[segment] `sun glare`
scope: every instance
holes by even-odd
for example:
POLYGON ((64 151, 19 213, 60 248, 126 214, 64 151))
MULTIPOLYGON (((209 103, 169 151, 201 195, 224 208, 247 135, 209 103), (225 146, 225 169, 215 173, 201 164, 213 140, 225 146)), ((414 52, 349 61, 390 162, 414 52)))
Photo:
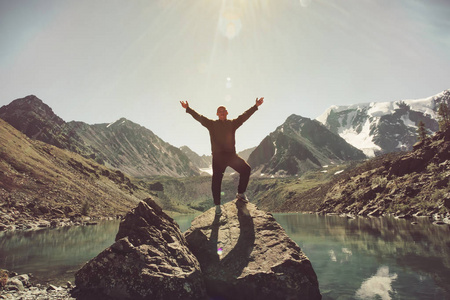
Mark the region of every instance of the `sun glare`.
POLYGON ((231 40, 232 39, 239 35, 240 32, 242 28, 241 16, 237 8, 231 7, 225 7, 223 12, 221 13, 219 21, 219 28, 222 34, 227 38, 231 40))

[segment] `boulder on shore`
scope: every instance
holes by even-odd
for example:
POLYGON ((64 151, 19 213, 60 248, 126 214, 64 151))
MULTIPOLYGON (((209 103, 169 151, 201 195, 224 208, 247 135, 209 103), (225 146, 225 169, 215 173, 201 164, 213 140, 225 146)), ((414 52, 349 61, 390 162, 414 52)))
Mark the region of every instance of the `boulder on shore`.
POLYGON ((173 219, 166 215, 158 205, 152 199, 147 199, 138 204, 138 206, 126 215, 125 219, 121 222, 115 243, 83 266, 75 275, 75 282, 79 294, 84 298, 102 297, 124 299, 206 299, 206 292, 199 264, 197 260, 187 247, 185 239, 178 226, 173 219))
POLYGON ((220 217, 215 215, 214 209, 209 210, 193 220, 191 227, 185 234, 189 249, 194 253, 200 263, 208 295, 214 299, 231 299, 235 300, 244 299, 272 300, 279 299, 321 299, 317 278, 309 260, 296 243, 288 237, 284 230, 276 221, 272 215, 257 209, 255 205, 249 203, 245 204, 239 201, 234 201, 223 205, 223 212, 220 217))

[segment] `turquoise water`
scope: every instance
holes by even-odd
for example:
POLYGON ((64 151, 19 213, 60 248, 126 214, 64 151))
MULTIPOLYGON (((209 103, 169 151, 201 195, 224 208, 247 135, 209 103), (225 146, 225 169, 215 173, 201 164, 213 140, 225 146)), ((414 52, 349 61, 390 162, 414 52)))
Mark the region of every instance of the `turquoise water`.
POLYGON ((288 234, 302 249, 309 258, 318 277, 321 292, 324 299, 436 299, 450 299, 450 231, 448 225, 440 226, 434 225, 427 219, 414 220, 419 224, 413 225, 411 221, 391 218, 348 219, 337 216, 324 216, 297 214, 274 214, 275 218, 285 229, 288 234))
MULTIPOLYGON (((419 224, 413 225, 411 221, 386 218, 362 219, 358 218, 353 220, 334 216, 321 216, 305 214, 273 214, 294 241, 298 244, 309 258, 318 277, 323 299, 440 299, 450 299, 450 230, 448 225, 440 226, 433 225, 426 219, 415 220, 419 224)), ((0 233, 0 267, 22 273, 32 273, 43 282, 49 281, 55 284, 62 284, 68 280, 73 281, 74 273, 87 261, 112 244, 118 229, 119 222, 102 222, 95 226, 72 227, 23 232, 0 233)), ((187 229, 194 216, 180 216, 175 218, 183 232, 187 229)))

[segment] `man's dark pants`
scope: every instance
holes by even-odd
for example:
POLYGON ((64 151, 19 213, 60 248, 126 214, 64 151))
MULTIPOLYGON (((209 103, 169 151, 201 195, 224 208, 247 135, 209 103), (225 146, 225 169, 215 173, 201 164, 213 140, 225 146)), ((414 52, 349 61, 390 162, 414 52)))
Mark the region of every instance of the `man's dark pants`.
POLYGON ((213 154, 212 165, 213 172, 212 181, 212 192, 215 206, 220 204, 221 189, 221 185, 223 177, 226 167, 230 166, 233 169, 240 174, 238 189, 238 193, 245 193, 249 180, 251 169, 247 162, 240 157, 235 153, 230 153, 226 152, 224 153, 217 153, 213 154))

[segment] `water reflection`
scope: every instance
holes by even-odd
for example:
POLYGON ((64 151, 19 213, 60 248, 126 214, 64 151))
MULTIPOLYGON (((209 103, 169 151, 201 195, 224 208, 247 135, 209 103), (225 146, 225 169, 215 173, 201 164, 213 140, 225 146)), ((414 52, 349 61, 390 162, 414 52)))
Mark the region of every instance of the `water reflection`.
POLYGON ((450 299, 450 283, 447 282, 450 275, 450 254, 448 246, 450 245, 449 227, 432 225, 427 219, 419 219, 417 225, 413 225, 410 221, 391 218, 351 219, 342 218, 337 216, 325 216, 294 214, 273 214, 278 222, 285 228, 288 233, 302 248, 309 257, 318 276, 321 290, 325 299, 336 299, 340 297, 348 299, 450 299))
MULTIPOLYGON (((34 231, 28 231, 6 232, 0 233, 0 269, 2 268, 21 273, 31 273, 42 282, 51 282, 55 284, 65 284, 66 281, 74 282, 74 274, 84 263, 98 255, 102 251, 113 243, 119 227, 119 221, 103 221, 94 226, 66 227, 51 229, 45 229, 34 231)), ((183 232, 189 228, 194 215, 182 215, 174 217, 183 232)))
POLYGON ((69 280, 73 281, 73 274, 83 263, 94 257, 105 248, 111 245, 115 238, 118 229, 119 221, 109 221, 107 222, 101 222, 95 226, 67 227, 52 229, 46 229, 35 231, 0 233, 0 267, 20 273, 31 273, 44 281, 59 278, 58 283, 69 280))
POLYGON ((392 286, 392 282, 398 277, 396 273, 392 274, 389 273, 389 267, 383 266, 378 269, 376 274, 363 282, 360 289, 357 290, 355 296, 359 299, 373 299, 379 296, 383 300, 389 300, 394 293, 392 286))
MULTIPOLYGON (((434 226, 426 219, 419 219, 417 225, 412 225, 410 221, 390 218, 364 219, 348 219, 335 216, 323 216, 300 214, 273 214, 278 222, 283 226, 290 237, 295 240, 310 259, 318 277, 323 299, 450 299, 450 253, 449 249, 450 243, 449 226, 434 226)), ((22 273, 32 273, 38 278, 62 285, 67 280, 73 281, 74 273, 87 261, 95 256, 113 243, 119 225, 118 221, 107 221, 94 226, 48 229, 37 231, 0 233, 0 267, 22 273)), ((195 215, 174 217, 182 231, 186 231, 195 215)))

